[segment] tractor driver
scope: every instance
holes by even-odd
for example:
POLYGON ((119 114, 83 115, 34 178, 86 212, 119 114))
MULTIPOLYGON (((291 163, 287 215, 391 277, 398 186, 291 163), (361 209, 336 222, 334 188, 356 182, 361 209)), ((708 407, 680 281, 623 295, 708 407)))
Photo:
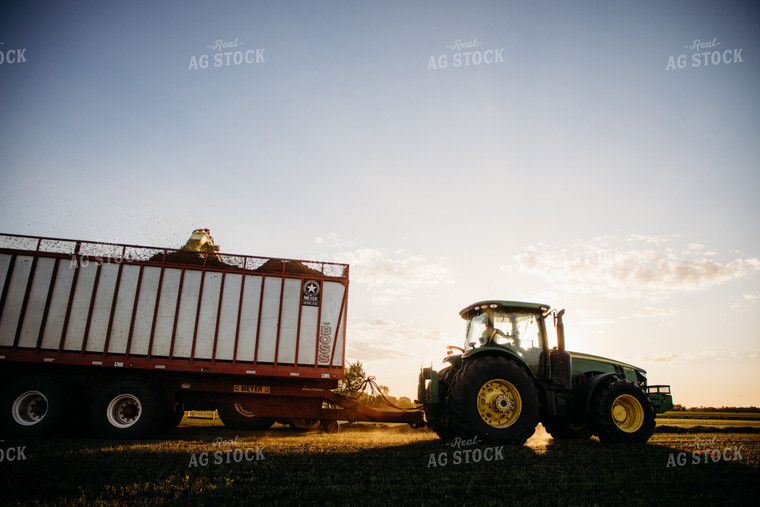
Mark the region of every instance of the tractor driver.
POLYGON ((518 351, 522 351, 520 344, 520 340, 515 333, 515 335, 511 335, 506 333, 500 329, 494 327, 491 315, 489 315, 485 323, 485 329, 482 334, 481 341, 485 346, 496 342, 496 337, 499 336, 512 341, 514 348, 518 351))

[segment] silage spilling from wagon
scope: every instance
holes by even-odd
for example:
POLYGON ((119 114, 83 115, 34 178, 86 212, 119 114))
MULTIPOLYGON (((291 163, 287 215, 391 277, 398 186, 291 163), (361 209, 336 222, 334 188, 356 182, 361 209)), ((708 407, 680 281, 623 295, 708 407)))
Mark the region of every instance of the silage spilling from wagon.
MULTIPOLYGON (((154 262, 161 262, 167 264, 174 264, 204 266, 208 268, 241 269, 243 266, 224 262, 218 254, 205 254, 192 251, 177 250, 154 254, 148 260, 154 262)), ((297 274, 317 276, 322 276, 322 271, 312 268, 299 261, 286 261, 275 259, 268 259, 261 265, 252 269, 248 268, 246 270, 260 273, 281 274, 297 274)))

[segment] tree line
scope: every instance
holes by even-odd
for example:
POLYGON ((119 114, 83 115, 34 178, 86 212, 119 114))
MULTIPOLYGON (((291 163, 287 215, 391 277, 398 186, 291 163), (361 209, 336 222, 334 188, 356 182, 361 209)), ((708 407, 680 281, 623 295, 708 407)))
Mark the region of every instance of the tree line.
POLYGON ((686 407, 679 404, 675 404, 672 410, 675 411, 686 411, 709 412, 737 412, 756 413, 760 412, 760 407, 751 406, 749 407, 729 407, 725 406, 717 407, 700 406, 694 407, 686 407))
POLYGON ((397 397, 390 395, 389 388, 384 385, 380 385, 374 382, 374 377, 368 376, 359 360, 354 363, 349 363, 345 371, 345 378, 339 381, 339 385, 335 392, 344 396, 352 398, 358 402, 373 408, 378 409, 406 408, 414 408, 416 406, 411 399, 405 396, 401 397, 397 397))

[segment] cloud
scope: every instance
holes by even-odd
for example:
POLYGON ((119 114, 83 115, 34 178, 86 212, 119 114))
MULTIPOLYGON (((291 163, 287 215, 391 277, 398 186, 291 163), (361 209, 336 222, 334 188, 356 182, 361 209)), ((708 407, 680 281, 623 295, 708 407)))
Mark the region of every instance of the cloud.
POLYGON ((371 297, 374 304, 378 305, 382 305, 393 301, 410 299, 412 291, 408 288, 404 287, 381 287, 379 288, 373 289, 371 297))
POLYGON ((356 336, 359 339, 366 339, 372 341, 388 341, 402 343, 416 341, 438 341, 445 340, 446 336, 439 330, 426 330, 398 323, 391 320, 375 319, 370 321, 364 321, 352 324, 351 327, 352 336, 356 336))
POLYGON ((355 360, 359 359, 363 361, 370 360, 381 360, 390 359, 395 360, 412 359, 412 356, 404 352, 400 349, 390 344, 382 343, 375 343, 366 341, 354 340, 348 344, 347 359, 351 360, 355 360))
POLYGON ((651 244, 658 246, 662 244, 666 243, 678 237, 678 235, 665 236, 659 235, 647 235, 631 234, 627 239, 628 242, 643 242, 651 244))
POLYGON ((360 358, 364 360, 391 359, 417 359, 412 355, 406 352, 408 344, 426 342, 444 342, 447 338, 441 331, 416 328, 390 320, 375 319, 370 321, 352 322, 349 327, 351 339, 348 343, 348 349, 347 356, 353 358, 360 358))
POLYGON ((638 311, 633 314, 635 317, 644 318, 658 318, 671 317, 679 313, 678 310, 666 308, 656 308, 649 306, 638 311))
POLYGON ((654 362, 680 362, 687 357, 679 354, 667 353, 663 353, 653 356, 643 356, 644 360, 651 363, 654 362))
POLYGON ((352 281, 372 287, 391 286, 394 290, 401 291, 425 285, 434 285, 448 281, 448 271, 441 262, 429 262, 423 256, 407 254, 404 250, 395 251, 391 254, 387 254, 380 250, 367 248, 360 248, 337 254, 337 261, 350 264, 352 281))
POLYGON ((383 250, 361 246, 359 238, 345 239, 335 233, 329 234, 315 238, 315 243, 319 245, 321 253, 311 255, 309 259, 349 264, 351 282, 372 289, 372 300, 374 304, 381 305, 392 301, 412 299, 413 290, 425 286, 433 286, 443 283, 452 283, 443 259, 431 261, 420 255, 410 254, 402 248, 389 253, 383 250))
POLYGON ((541 244, 526 247, 523 252, 515 257, 520 272, 540 276, 564 290, 585 293, 596 293, 616 297, 640 297, 642 293, 659 294, 700 289, 721 284, 760 271, 760 258, 737 257, 730 260, 720 260, 714 252, 706 251, 703 245, 691 244, 688 248, 680 249, 661 247, 652 249, 651 244, 658 245, 667 242, 663 239, 640 236, 632 236, 627 239, 628 243, 639 241, 648 245, 641 248, 624 248, 612 245, 616 238, 597 238, 591 241, 575 243, 569 247, 559 248, 541 244))
POLYGON ((735 302, 728 307, 733 310, 743 310, 747 309, 751 305, 757 303, 760 299, 760 294, 749 294, 743 293, 741 301, 735 302))
POLYGON ((656 355, 650 355, 640 356, 642 361, 651 362, 679 363, 685 361, 695 361, 702 360, 715 361, 736 360, 739 355, 736 351, 732 351, 709 349, 705 349, 697 353, 687 354, 680 354, 668 352, 664 352, 656 355))

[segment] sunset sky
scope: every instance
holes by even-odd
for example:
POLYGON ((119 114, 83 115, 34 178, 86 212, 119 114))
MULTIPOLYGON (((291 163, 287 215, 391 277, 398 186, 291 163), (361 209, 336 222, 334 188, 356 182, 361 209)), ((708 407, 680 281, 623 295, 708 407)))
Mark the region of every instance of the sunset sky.
POLYGON ((176 2, 2 2, 0 16, 0 232, 179 247, 196 227, 209 227, 222 252, 343 262, 351 264, 347 354, 395 395, 414 397, 420 365, 439 365, 447 344, 462 346, 465 328, 458 311, 483 299, 526 300, 566 309, 567 348, 627 361, 648 370, 651 384, 671 384, 676 404, 760 406, 760 8, 755 1, 408 2, 332 1, 300 2, 176 2))

